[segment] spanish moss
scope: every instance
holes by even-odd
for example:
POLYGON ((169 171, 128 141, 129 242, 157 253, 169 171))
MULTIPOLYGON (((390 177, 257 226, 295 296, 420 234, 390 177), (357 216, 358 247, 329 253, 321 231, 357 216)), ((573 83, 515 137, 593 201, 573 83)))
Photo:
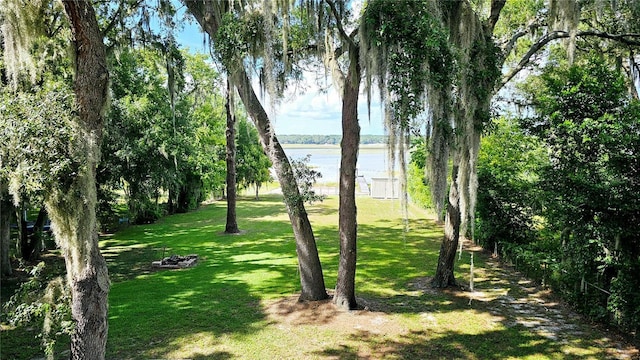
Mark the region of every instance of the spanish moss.
POLYGON ((567 49, 567 56, 570 64, 573 63, 576 47, 576 36, 580 19, 580 4, 575 0, 550 0, 549 7, 549 26, 551 31, 564 31, 569 33, 569 37, 565 42, 565 46, 567 49))
MULTIPOLYGON (((363 40, 361 59, 365 75, 365 91, 370 97, 372 84, 377 82, 385 109, 385 128, 389 135, 389 149, 392 154, 404 151, 405 138, 415 119, 425 113, 427 119, 426 138, 428 145, 427 176, 432 193, 433 204, 439 220, 446 220, 446 238, 456 250, 459 234, 463 236, 470 232, 472 238, 478 180, 476 166, 482 128, 489 119, 489 104, 493 87, 500 76, 496 50, 489 32, 468 2, 396 1, 377 0, 369 3, 365 9, 360 34, 363 40), (452 181, 446 218, 444 215, 446 194, 449 188, 447 184, 448 162, 453 159, 452 181)), ((454 282, 452 273, 434 286, 446 286, 454 282)))
POLYGON ((49 55, 45 50, 39 57, 33 53, 34 48, 38 42, 45 38, 50 21, 50 13, 62 11, 60 4, 46 0, 31 0, 27 1, 9 0, 4 0, 0 9, 2 23, 1 30, 4 52, 4 60, 7 72, 12 87, 15 91, 24 75, 31 83, 35 83, 40 74, 43 63, 49 55))

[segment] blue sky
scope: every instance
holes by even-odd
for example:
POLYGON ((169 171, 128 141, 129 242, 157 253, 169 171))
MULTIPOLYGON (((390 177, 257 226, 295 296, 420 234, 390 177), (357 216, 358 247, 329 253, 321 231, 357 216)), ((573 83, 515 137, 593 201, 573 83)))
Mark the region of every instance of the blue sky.
MULTIPOLYGON (((275 109, 268 109, 273 123, 277 134, 286 135, 294 134, 325 135, 341 134, 341 100, 334 87, 330 85, 328 91, 322 92, 315 79, 319 77, 323 78, 325 74, 317 74, 309 73, 305 75, 304 86, 296 87, 298 90, 287 95, 275 109), (305 88, 304 92, 298 89, 305 88)), ((382 120, 382 113, 379 100, 375 94, 372 100, 371 113, 371 119, 368 118, 365 94, 361 93, 358 109, 362 135, 384 135, 384 130, 382 120)), ((183 30, 178 32, 177 39, 182 46, 195 52, 208 53, 208 49, 204 45, 204 38, 197 23, 193 21, 192 23, 185 22, 183 30)), ((267 108, 269 107, 269 101, 263 101, 263 105, 267 108)))

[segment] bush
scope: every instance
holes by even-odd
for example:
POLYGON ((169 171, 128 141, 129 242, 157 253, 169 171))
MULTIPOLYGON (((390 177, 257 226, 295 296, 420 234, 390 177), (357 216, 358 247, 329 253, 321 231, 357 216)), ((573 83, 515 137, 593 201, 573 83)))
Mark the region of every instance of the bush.
POLYGON ((539 277, 536 261, 557 253, 550 279, 555 289, 574 305, 595 320, 612 322, 624 329, 636 331, 640 328, 639 308, 640 288, 640 233, 634 224, 640 223, 640 194, 637 190, 640 182, 640 103, 628 98, 625 82, 620 70, 609 66, 599 55, 570 67, 556 64, 546 69, 533 81, 528 93, 531 103, 536 104, 536 115, 523 121, 526 133, 535 135, 545 145, 547 162, 529 172, 515 166, 512 152, 521 150, 522 136, 515 132, 503 141, 493 133, 483 144, 479 165, 481 195, 478 200, 479 224, 483 234, 517 246, 510 246, 510 252, 528 271, 539 277), (538 230, 534 220, 537 213, 544 222, 544 233, 538 230), (529 240, 525 230, 531 230, 538 239, 529 240), (541 239, 552 245, 548 248, 540 247, 541 239))
POLYGON ((504 244, 528 244, 536 239, 536 230, 538 223, 535 212, 539 209, 538 191, 536 187, 537 174, 544 161, 544 151, 537 139, 526 135, 515 120, 503 118, 494 121, 493 132, 482 139, 478 162, 478 189, 476 213, 476 239, 486 248, 492 250, 497 242, 504 244))
POLYGON ((425 176, 425 172, 424 168, 420 168, 415 162, 410 162, 408 169, 407 188, 408 194, 412 202, 423 208, 432 208, 432 202, 431 193, 425 176))

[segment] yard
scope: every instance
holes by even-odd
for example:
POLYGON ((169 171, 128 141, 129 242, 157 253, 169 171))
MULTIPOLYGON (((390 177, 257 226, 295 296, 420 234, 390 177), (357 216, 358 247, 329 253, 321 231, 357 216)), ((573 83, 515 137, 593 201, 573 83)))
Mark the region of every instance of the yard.
MULTIPOLYGON (((134 226, 102 238, 101 246, 108 263, 112 285, 109 297, 109 331, 107 359, 355 359, 434 359, 438 358, 499 359, 633 358, 638 356, 637 348, 625 342, 621 336, 586 322, 544 290, 468 243, 457 265, 458 280, 464 284, 469 282, 470 254, 474 252, 475 291, 435 291, 428 286, 428 279, 435 270, 442 230, 424 210, 410 207, 409 231, 404 233, 399 202, 358 197, 359 246, 356 291, 361 310, 346 312, 337 310, 330 301, 315 303, 299 303, 296 296, 299 286, 294 238, 279 195, 267 195, 259 201, 242 199, 238 204, 239 235, 224 235, 226 203, 215 202, 192 212, 163 218, 154 224, 134 226), (174 270, 154 270, 150 262, 172 254, 199 254, 199 264, 193 268, 174 270)), ((334 287, 337 270, 338 241, 337 228, 337 200, 335 196, 307 208, 314 228, 328 290, 334 287)), ((26 348, 37 344, 35 329, 12 328, 3 323, 1 359, 30 359, 40 355, 26 348)))

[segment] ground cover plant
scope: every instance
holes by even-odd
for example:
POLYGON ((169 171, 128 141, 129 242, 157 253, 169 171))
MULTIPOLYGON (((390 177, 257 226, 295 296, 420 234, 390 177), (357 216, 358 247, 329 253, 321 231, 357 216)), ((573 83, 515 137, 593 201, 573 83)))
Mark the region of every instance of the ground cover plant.
MULTIPOLYGON (((411 207, 409 219, 410 232, 405 233, 399 204, 391 201, 358 197, 359 245, 356 295, 365 308, 357 311, 338 311, 330 301, 299 303, 296 296, 300 291, 293 234, 280 196, 268 195, 255 202, 246 198, 238 203, 238 224, 243 233, 236 235, 224 235, 226 203, 216 202, 192 212, 162 218, 155 224, 131 226, 113 235, 102 237, 101 246, 108 263, 112 285, 109 301, 109 331, 107 359, 187 358, 196 359, 315 359, 379 358, 405 359, 459 358, 474 359, 501 358, 549 359, 580 358, 622 358, 636 354, 636 350, 610 333, 604 334, 557 302, 548 292, 501 265, 468 243, 456 270, 462 283, 469 282, 470 252, 474 251, 474 291, 432 290, 428 284, 437 260, 442 230, 423 210, 411 207), (153 270, 149 264, 163 256, 199 254, 199 264, 193 268, 178 270, 153 270)), ((328 288, 335 286, 338 250, 337 219, 337 200, 335 196, 309 207, 309 215, 315 230, 328 288)), ((11 347, 35 345, 34 332, 2 326, 2 359, 30 359, 37 355, 11 347)))

